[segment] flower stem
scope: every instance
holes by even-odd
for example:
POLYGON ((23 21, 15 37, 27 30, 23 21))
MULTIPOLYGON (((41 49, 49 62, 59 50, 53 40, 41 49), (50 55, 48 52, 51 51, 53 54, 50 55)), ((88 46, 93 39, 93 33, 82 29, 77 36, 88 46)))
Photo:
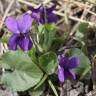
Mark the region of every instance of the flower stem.
POLYGON ((48 80, 48 82, 53 91, 55 95, 55 96, 59 96, 52 82, 50 81, 52 80, 48 80))

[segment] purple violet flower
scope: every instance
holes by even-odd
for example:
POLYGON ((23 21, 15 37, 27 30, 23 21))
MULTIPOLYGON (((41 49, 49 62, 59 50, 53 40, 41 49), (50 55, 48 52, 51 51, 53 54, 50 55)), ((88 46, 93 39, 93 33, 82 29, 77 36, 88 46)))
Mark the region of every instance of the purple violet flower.
POLYGON ((32 24, 32 19, 30 15, 26 13, 24 14, 20 17, 21 18, 16 19, 13 17, 7 17, 5 21, 5 24, 7 27, 13 34, 10 38, 9 41, 9 48, 12 50, 16 50, 18 46, 24 51, 30 50, 32 47, 32 42, 29 36, 29 31, 32 24))
POLYGON ((33 7, 29 7, 29 8, 32 12, 32 18, 33 18, 39 23, 43 24, 48 23, 57 22, 58 18, 53 12, 56 7, 56 5, 51 6, 53 7, 47 8, 46 8, 42 5, 37 8, 35 10, 33 7))
POLYGON ((59 81, 63 83, 65 79, 66 81, 67 78, 76 79, 76 77, 74 73, 73 74, 72 69, 76 68, 78 65, 79 63, 80 65, 80 61, 79 58, 75 57, 73 57, 69 58, 62 55, 60 55, 58 56, 59 62, 58 71, 58 75, 59 81))

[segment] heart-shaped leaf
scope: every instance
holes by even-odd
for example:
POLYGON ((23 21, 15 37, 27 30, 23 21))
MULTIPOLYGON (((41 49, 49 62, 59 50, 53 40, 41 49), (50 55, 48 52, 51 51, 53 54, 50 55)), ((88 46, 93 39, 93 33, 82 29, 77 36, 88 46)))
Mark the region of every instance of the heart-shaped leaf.
POLYGON ((80 75, 82 78, 86 75, 87 75, 88 71, 89 73, 91 66, 90 64, 91 64, 89 59, 88 58, 80 49, 76 48, 70 50, 70 55, 74 57, 75 55, 75 57, 79 57, 80 59, 80 63, 78 67, 77 67, 75 71, 76 71, 76 73, 80 75), (88 70, 88 69, 89 69, 89 70, 88 70), (85 73, 86 73, 86 74, 85 74, 85 73))
POLYGON ((42 68, 47 74, 51 74, 54 73, 56 68, 58 64, 58 62, 56 54, 53 52, 49 52, 45 54, 40 57, 39 60, 40 64, 42 68))
POLYGON ((2 67, 6 68, 7 72, 6 70, 2 77, 2 82, 7 85, 7 86, 13 90, 18 91, 23 91, 28 89, 32 87, 38 83, 42 77, 43 75, 42 71, 39 69, 37 65, 33 63, 31 58, 28 55, 28 54, 21 51, 11 51, 3 55, 0 61, 0 63, 2 66, 2 67))

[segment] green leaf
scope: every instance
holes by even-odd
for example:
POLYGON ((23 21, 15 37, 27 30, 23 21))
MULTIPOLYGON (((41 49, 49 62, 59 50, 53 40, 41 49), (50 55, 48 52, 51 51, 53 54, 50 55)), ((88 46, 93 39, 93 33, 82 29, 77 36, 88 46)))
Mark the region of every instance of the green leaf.
POLYGON ((56 68, 58 64, 58 62, 56 54, 53 52, 49 52, 43 55, 39 58, 39 62, 43 70, 48 74, 53 74, 54 73, 56 68))
MULTIPOLYGON (((39 34, 39 45, 43 48, 43 50, 45 50, 45 51, 48 50, 51 47, 51 44, 52 44, 53 40, 55 39, 55 34, 56 34, 56 27, 55 24, 47 24, 44 27, 42 32, 40 32, 40 34, 39 34)), ((40 29, 40 28, 39 28, 40 29)), ((41 31, 41 30, 40 31, 41 31)))
POLYGON ((42 25, 40 25, 38 26, 39 34, 44 33, 44 27, 46 26, 42 25))
POLYGON ((81 23, 79 26, 78 30, 83 33, 87 31, 88 25, 88 23, 81 23))
POLYGON ((44 89, 44 86, 40 86, 38 89, 34 90, 29 90, 29 92, 30 96, 42 96, 44 92, 43 93, 44 89))
POLYGON ((3 66, 1 67, 5 67, 7 71, 6 70, 2 77, 2 82, 8 86, 10 88, 15 91, 23 91, 28 89, 32 87, 38 83, 41 79, 43 75, 42 71, 39 69, 37 65, 33 63, 32 59, 28 56, 28 54, 21 51, 11 51, 3 55, 0 61, 1 61, 0 64, 3 66))
MULTIPOLYGON (((8 43, 8 41, 10 36, 11 35, 7 33, 3 35, 1 39, 2 42, 4 43, 8 43)), ((4 30, 5 32, 7 31, 5 30, 4 30)))
POLYGON ((80 58, 80 62, 79 66, 75 69, 76 73, 80 75, 81 77, 79 78, 84 78, 84 76, 88 74, 90 71, 91 65, 89 64, 91 64, 89 59, 88 58, 80 49, 75 48, 70 50, 70 55, 74 57, 75 56, 80 58))
POLYGON ((34 90, 35 90, 41 86, 45 81, 47 79, 48 75, 45 74, 41 80, 34 88, 34 90))
POLYGON ((86 40, 86 32, 88 28, 88 24, 86 23, 81 23, 79 26, 79 27, 76 33, 75 34, 75 39, 81 43, 81 45, 83 45, 84 47, 86 40))
POLYGON ((38 62, 36 55, 36 48, 32 48, 29 52, 28 50, 28 55, 29 55, 33 62, 37 64, 38 62))

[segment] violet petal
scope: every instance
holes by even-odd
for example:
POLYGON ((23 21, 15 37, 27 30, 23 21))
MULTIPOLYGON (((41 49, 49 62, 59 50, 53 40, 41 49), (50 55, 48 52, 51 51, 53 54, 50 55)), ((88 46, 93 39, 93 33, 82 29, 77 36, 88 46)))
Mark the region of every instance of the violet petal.
POLYGON ((68 66, 70 69, 75 68, 80 64, 80 59, 77 57, 73 57, 69 59, 69 63, 68 66))
POLYGON ((65 80, 69 78, 75 80, 76 78, 75 74, 69 69, 68 70, 64 70, 65 80))
POLYGON ((16 19, 13 17, 7 17, 5 21, 5 24, 10 31, 16 34, 20 33, 18 27, 16 19))
POLYGON ((18 26, 21 33, 27 33, 29 30, 32 24, 32 20, 31 16, 27 13, 25 13, 25 14, 21 16, 18 20, 18 26))
POLYGON ((40 19, 40 13, 39 12, 37 13, 33 11, 32 14, 32 18, 34 18, 38 23, 40 19))
POLYGON ((14 34, 10 37, 9 42, 9 49, 14 50, 18 49, 17 48, 18 43, 19 39, 19 36, 15 34, 14 34))
POLYGON ((68 68, 69 59, 66 57, 62 55, 59 55, 58 57, 59 63, 59 65, 65 68, 68 68))
POLYGON ((59 66, 58 67, 58 75, 59 81, 63 83, 64 81, 64 71, 63 67, 59 66))
POLYGON ((44 9, 43 7, 41 12, 40 10, 40 23, 42 24, 46 23, 50 23, 57 22, 58 18, 53 12, 52 14, 53 6, 52 9, 50 8, 45 9, 47 8, 44 9))
POLYGON ((28 37, 30 36, 24 36, 20 38, 19 43, 20 48, 24 51, 27 51, 31 49, 32 47, 32 42, 30 38, 28 37))
POLYGON ((52 12, 56 7, 56 4, 51 7, 46 9, 48 13, 52 12))
POLYGON ((44 8, 44 6, 42 5, 40 6, 36 9, 32 8, 30 8, 32 12, 32 18, 34 18, 37 22, 42 24, 55 22, 59 19, 58 18, 54 13, 51 12, 55 9, 56 5, 55 5, 50 8, 44 8), (45 18, 45 16, 46 16, 46 17, 45 18))
POLYGON ((58 18, 55 14, 51 13, 49 13, 47 14, 48 18, 47 16, 48 23, 57 22, 58 18))

